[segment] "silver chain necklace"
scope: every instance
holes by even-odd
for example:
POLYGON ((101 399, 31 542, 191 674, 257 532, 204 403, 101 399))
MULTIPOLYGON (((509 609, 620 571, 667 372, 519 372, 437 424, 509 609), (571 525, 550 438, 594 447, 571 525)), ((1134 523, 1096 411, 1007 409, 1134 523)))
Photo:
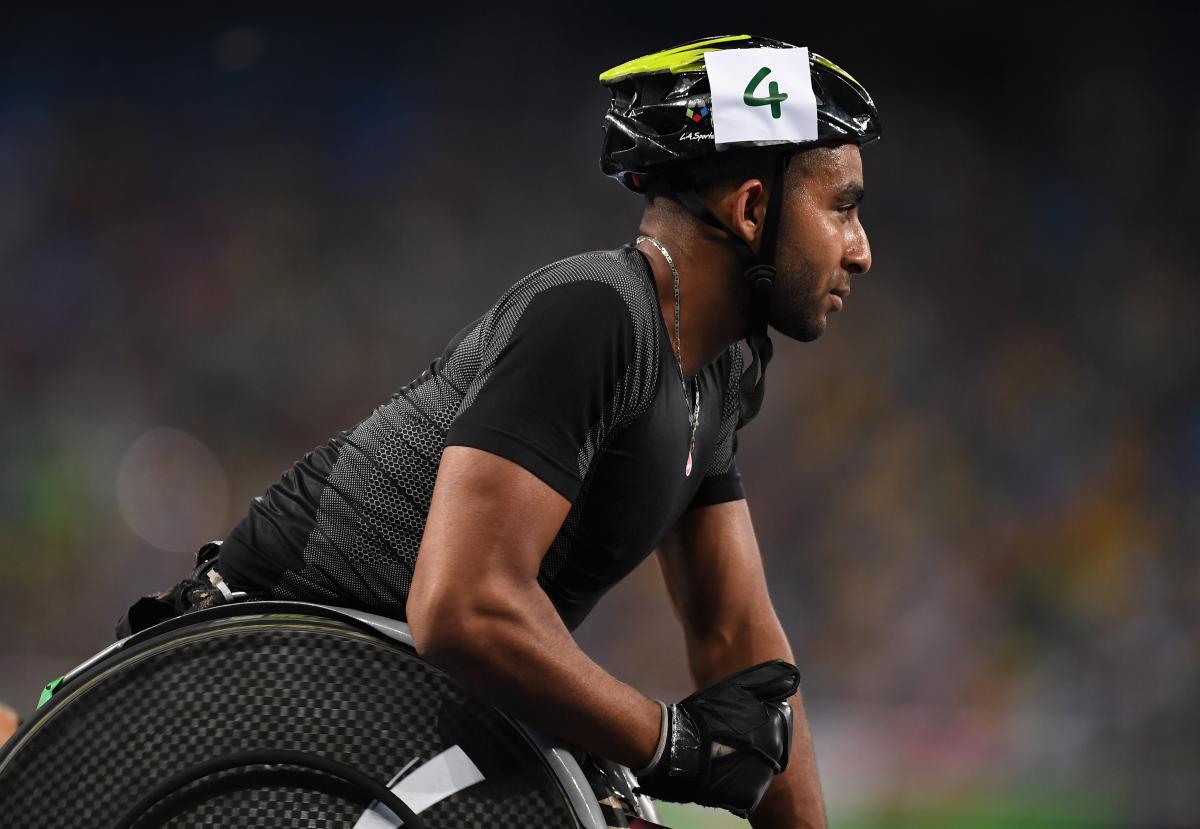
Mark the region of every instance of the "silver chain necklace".
POLYGON ((692 401, 689 414, 690 435, 688 453, 685 469, 685 476, 690 476, 693 466, 693 455, 695 447, 695 440, 699 422, 700 406, 700 395, 698 378, 692 378, 692 395, 688 394, 687 383, 682 366, 682 351, 680 331, 680 276, 672 257, 666 247, 652 236, 640 235, 636 238, 635 245, 645 241, 653 245, 661 254, 667 262, 673 277, 674 307, 674 351, 685 402, 691 397, 692 401))

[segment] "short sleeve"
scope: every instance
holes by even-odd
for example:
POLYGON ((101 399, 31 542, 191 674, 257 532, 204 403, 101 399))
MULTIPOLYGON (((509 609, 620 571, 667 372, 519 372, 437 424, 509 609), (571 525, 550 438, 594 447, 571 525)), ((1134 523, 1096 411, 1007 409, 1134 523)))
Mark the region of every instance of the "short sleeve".
POLYGON ((722 417, 716 451, 706 473, 705 477, 689 505, 690 509, 731 501, 741 500, 745 497, 741 476, 736 463, 737 431, 740 402, 740 384, 742 369, 742 358, 740 348, 735 342, 728 350, 725 357, 727 372, 722 404, 722 417))
POLYGON ((524 467, 568 499, 574 501, 591 460, 613 426, 623 421, 636 401, 630 390, 641 385, 632 379, 638 370, 634 326, 628 304, 615 287, 600 281, 578 280, 538 288, 530 297, 515 295, 497 307, 490 322, 478 373, 464 395, 459 412, 448 430, 447 445, 471 446, 503 457, 524 467))

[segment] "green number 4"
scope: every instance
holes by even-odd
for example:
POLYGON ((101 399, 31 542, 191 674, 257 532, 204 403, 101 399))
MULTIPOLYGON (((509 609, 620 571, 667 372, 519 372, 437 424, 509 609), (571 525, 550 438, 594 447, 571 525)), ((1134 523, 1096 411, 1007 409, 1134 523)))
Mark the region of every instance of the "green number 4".
POLYGON ((781 104, 788 99, 787 93, 780 93, 777 82, 772 80, 768 86, 769 95, 762 97, 755 97, 755 91, 761 82, 772 70, 768 67, 763 67, 753 77, 744 92, 744 102, 750 106, 761 106, 770 105, 772 117, 778 120, 781 116, 781 104))

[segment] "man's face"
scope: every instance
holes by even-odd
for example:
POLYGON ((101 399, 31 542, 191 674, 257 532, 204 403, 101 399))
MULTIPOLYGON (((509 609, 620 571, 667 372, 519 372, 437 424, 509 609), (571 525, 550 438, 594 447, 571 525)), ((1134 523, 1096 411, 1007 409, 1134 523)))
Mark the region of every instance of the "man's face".
POLYGON ((795 158, 789 167, 783 210, 780 221, 776 265, 777 274, 771 299, 769 324, 784 335, 800 341, 812 341, 825 330, 828 313, 841 310, 849 292, 851 275, 868 271, 872 262, 869 243, 859 218, 858 206, 863 196, 863 180, 860 150, 855 144, 845 144, 836 147, 815 149, 795 158))

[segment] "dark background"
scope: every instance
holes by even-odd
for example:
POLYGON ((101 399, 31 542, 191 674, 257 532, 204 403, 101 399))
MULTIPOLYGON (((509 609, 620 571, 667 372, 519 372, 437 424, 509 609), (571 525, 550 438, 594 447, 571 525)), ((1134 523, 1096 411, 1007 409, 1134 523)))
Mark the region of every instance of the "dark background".
MULTIPOLYGON (((0 699, 28 714, 42 685, 112 640, 111 625, 132 598, 180 579, 197 544, 222 535, 297 456, 357 422, 440 352, 447 339, 528 270, 582 250, 615 247, 634 237, 640 203, 596 168, 607 96, 595 76, 616 63, 700 36, 750 31, 808 46, 851 71, 878 101, 886 133, 864 156, 874 267, 818 343, 778 342, 763 415, 741 434, 740 460, 777 608, 795 646, 835 826, 1198 826, 1200 758, 1200 404, 1195 192, 1200 181, 1197 12, 1160 5, 1041 5, 927 6, 882 12, 850 4, 753 8, 738 16, 683 4, 638 7, 462 6, 400 16, 10 16, 0 35, 0 699)), ((579 633, 584 648, 623 679, 666 699, 689 692, 680 636, 652 561, 611 594, 579 633)))

